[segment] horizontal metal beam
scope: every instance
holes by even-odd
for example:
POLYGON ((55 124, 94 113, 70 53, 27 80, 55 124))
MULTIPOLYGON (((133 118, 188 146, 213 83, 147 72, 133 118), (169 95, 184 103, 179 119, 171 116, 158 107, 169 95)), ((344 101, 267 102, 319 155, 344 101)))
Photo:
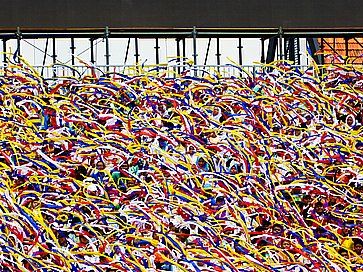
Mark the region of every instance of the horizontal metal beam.
MULTIPOLYGON (((144 74, 145 75, 149 74, 153 75, 156 71, 167 75, 169 77, 175 77, 182 72, 190 71, 188 72, 191 74, 199 76, 203 76, 207 73, 214 74, 221 74, 223 77, 240 76, 244 77, 249 76, 256 77, 257 72, 261 72, 271 68, 271 66, 255 65, 244 65, 239 67, 230 65, 192 65, 194 66, 179 64, 181 65, 175 64, 170 65, 166 64, 162 64, 158 65, 142 65, 144 66, 136 65, 96 65, 94 72, 99 76, 110 71, 125 74, 131 76, 144 74)), ((91 67, 75 65, 71 67, 58 64, 51 66, 32 66, 40 75, 42 70, 45 78, 63 77, 73 77, 76 70, 79 76, 91 74, 91 67)), ((290 67, 305 70, 311 66, 305 65, 293 65, 290 67)), ((0 75, 2 75, 6 69, 6 66, 0 66, 0 75)))
POLYGON ((56 28, 60 29, 82 27, 104 28, 107 24, 110 28, 116 28, 120 26, 141 27, 189 28, 193 26, 200 27, 219 27, 223 28, 234 27, 246 28, 263 27, 305 28, 357 27, 362 27, 362 0, 260 0, 256 1, 244 0, 225 0, 221 1, 195 0, 186 0, 180 1, 174 0, 108 0, 104 1, 96 0, 54 0, 50 1, 38 0, 16 0, 3 2, 0 11, 1 27, 14 28, 18 26, 36 29, 44 28, 56 28))
MULTIPOLYGON (((160 28, 110 28, 109 38, 183 38, 192 37, 193 27, 189 28, 172 28, 168 29, 160 28)), ((236 37, 249 38, 270 38, 279 35, 279 28, 197 28, 197 38, 232 38, 236 37)), ((37 29, 23 29, 19 28, 23 39, 50 38, 102 38, 104 35, 104 29, 91 29, 87 28, 81 29, 37 29)), ((296 37, 300 38, 321 37, 345 37, 350 38, 359 37, 363 37, 363 28, 359 29, 350 28, 344 29, 295 29, 283 28, 282 33, 283 37, 296 37)), ((16 29, 12 32, 10 29, 0 29, 0 39, 17 39, 16 29)))
POLYGON ((348 30, 326 30, 306 31, 298 31, 294 30, 290 31, 288 30, 284 30, 283 36, 286 37, 295 37, 306 38, 310 37, 314 38, 325 37, 363 37, 363 29, 361 30, 357 30, 355 31, 351 29, 346 29, 348 30))

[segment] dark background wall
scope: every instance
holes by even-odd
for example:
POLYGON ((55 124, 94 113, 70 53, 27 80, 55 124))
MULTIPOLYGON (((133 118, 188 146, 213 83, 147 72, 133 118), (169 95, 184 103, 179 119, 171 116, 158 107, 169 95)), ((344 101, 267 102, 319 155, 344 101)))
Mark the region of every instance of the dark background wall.
POLYGON ((281 26, 285 28, 336 28, 363 27, 362 0, 47 0, 13 0, 9 1, 1 1, 0 12, 0 29, 28 28, 64 29, 69 28, 102 28, 107 25, 112 28, 179 28, 195 26, 199 27, 224 28, 250 28, 277 27, 281 26))

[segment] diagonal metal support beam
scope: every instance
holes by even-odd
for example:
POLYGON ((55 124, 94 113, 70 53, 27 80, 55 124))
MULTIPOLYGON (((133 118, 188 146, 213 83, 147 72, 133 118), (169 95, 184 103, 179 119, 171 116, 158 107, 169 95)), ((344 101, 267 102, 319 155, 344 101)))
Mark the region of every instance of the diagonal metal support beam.
POLYGON ((44 73, 44 68, 46 60, 47 52, 48 50, 49 38, 47 38, 46 41, 45 49, 43 59, 41 73, 42 78, 44 73))
POLYGON ((21 50, 21 44, 22 34, 19 27, 17 27, 16 35, 17 43, 17 48, 16 52, 17 62, 20 62, 21 50))
POLYGON ((316 51, 317 53, 320 49, 320 47, 317 39, 315 38, 307 38, 307 42, 310 49, 311 56, 312 56, 314 60, 318 65, 322 65, 324 63, 323 61, 324 59, 322 55, 316 55, 316 51))

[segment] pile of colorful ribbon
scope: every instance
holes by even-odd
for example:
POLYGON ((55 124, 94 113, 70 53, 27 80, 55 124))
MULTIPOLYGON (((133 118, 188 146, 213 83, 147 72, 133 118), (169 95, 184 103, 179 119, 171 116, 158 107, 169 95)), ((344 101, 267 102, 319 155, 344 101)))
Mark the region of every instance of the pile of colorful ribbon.
POLYGON ((240 68, 240 77, 222 78, 217 73, 196 77, 191 70, 170 79, 161 71, 142 72, 136 77, 111 72, 97 77, 94 68, 90 67, 88 76, 44 79, 31 67, 22 63, 10 63, 0 78, 0 223, 0 271, 362 271, 363 223, 363 69, 353 66, 312 66, 303 71, 280 62, 260 68, 253 77, 240 68))

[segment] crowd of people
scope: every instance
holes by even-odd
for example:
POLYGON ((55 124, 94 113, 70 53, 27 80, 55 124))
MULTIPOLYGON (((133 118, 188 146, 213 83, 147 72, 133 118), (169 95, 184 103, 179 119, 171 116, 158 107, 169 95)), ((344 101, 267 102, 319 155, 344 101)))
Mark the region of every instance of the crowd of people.
POLYGON ((99 76, 92 74, 78 78, 43 79, 30 67, 23 64, 10 64, 0 79, 0 179, 0 271, 343 271, 363 271, 362 253, 363 243, 363 146, 362 135, 363 113, 363 71, 350 67, 327 67, 320 71, 313 66, 305 70, 290 67, 287 63, 278 63, 273 67, 266 67, 252 77, 241 71, 241 77, 222 78, 211 73, 198 78, 188 71, 172 79, 159 71, 131 77, 115 73, 99 76))

